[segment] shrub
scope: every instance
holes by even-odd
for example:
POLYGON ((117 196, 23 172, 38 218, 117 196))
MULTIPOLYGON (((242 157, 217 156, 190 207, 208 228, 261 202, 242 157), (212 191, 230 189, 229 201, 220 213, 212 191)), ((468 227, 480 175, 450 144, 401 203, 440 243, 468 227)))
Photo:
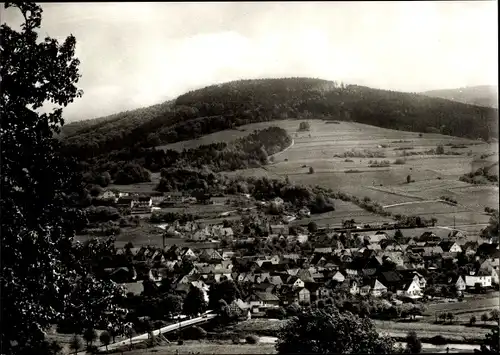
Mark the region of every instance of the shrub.
POLYGON ((355 162, 351 159, 345 159, 344 162, 355 162))
POLYGON ((313 167, 309 167, 309 174, 314 174, 314 168, 313 167))
POLYGON ((401 158, 397 158, 394 162, 394 164, 398 165, 402 165, 406 163, 406 160, 405 160, 401 158))
POLYGON ((257 344, 259 341, 259 337, 255 335, 250 335, 245 338, 245 339, 248 344, 257 344))
POLYGON ((356 169, 348 169, 350 170, 345 170, 345 173, 361 173, 361 171, 356 169))
POLYGON ((178 340, 177 344, 179 345, 183 345, 184 343, 184 341, 182 340, 178 340))

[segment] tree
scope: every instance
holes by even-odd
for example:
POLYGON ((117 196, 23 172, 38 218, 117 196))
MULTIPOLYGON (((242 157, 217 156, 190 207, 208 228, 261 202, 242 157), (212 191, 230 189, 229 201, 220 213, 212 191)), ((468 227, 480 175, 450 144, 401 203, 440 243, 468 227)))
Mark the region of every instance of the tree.
POLYGON ((410 331, 407 335, 405 341, 406 339, 406 347, 407 351, 411 354, 417 354, 421 352, 422 348, 422 344, 415 331, 410 331))
POLYGON ((310 234, 311 233, 315 233, 318 229, 317 225, 314 221, 310 221, 312 222, 309 222, 307 227, 310 234))
POLYGON ((314 172, 315 172, 313 167, 309 167, 309 174, 314 174, 314 172))
POLYGON ((240 292, 235 283, 231 280, 226 280, 219 283, 215 283, 211 285, 208 295, 209 297, 209 305, 210 309, 217 309, 219 305, 219 300, 224 300, 228 305, 240 296, 240 292))
POLYGON ((72 338, 70 340, 69 346, 70 350, 73 350, 76 355, 78 352, 82 347, 82 342, 80 337, 76 334, 74 334, 72 338))
POLYGON ((495 309, 490 312, 490 314, 491 318, 489 318, 493 321, 497 321, 497 322, 499 321, 499 317, 500 313, 498 309, 495 309))
POLYGON ((452 324, 454 318, 455 318, 454 314, 450 312, 449 311, 446 315, 446 319, 448 319, 451 325, 451 322, 452 324))
POLYGON ((110 344, 111 340, 111 336, 109 332, 105 331, 103 331, 99 337, 101 343, 106 347, 106 351, 108 351, 108 345, 110 344))
POLYGON ((481 316, 481 321, 485 324, 489 319, 489 318, 487 313, 483 313, 481 316))
POLYGON ((469 320, 469 324, 472 326, 474 326, 475 325, 477 320, 475 316, 471 316, 469 320))
POLYGON ((207 306, 204 296, 203 291, 197 287, 192 286, 186 297, 184 301, 183 308, 183 312, 187 315, 196 315, 205 311, 207 306))
POLYGON ((411 175, 407 175, 407 176, 406 180, 408 184, 411 183, 411 175))
POLYGON ((388 354, 394 351, 394 340, 390 338, 380 337, 372 321, 368 318, 360 318, 349 312, 341 313, 336 309, 326 310, 311 310, 300 313, 289 321, 279 332, 276 347, 279 354, 298 353, 373 353, 388 354))
POLYGON ((394 239, 398 242, 399 242, 403 241, 404 237, 404 236, 400 229, 397 229, 394 235, 394 239))
POLYGON ((298 131, 309 131, 310 129, 310 124, 308 122, 304 121, 302 122, 300 122, 298 131))
POLYGON ((83 338, 86 342, 86 345, 89 346, 89 345, 91 346, 93 342, 97 339, 97 334, 94 328, 86 328, 83 334, 83 338))
POLYGON ((2 276, 1 280, 2 298, 2 324, 10 324, 1 328, 1 341, 4 353, 21 352, 25 349, 35 351, 45 341, 42 332, 51 324, 55 324, 65 316, 70 301, 65 298, 78 283, 81 260, 73 258, 72 243, 75 230, 82 228, 86 222, 84 213, 77 206, 84 193, 78 165, 62 151, 60 142, 55 137, 63 123, 61 106, 66 106, 83 93, 76 86, 80 76, 78 72, 79 61, 74 57, 76 40, 73 36, 67 37, 61 45, 57 40, 48 37, 40 41, 37 32, 41 26, 42 8, 34 3, 5 3, 6 11, 21 11, 24 21, 19 32, 4 24, 0 28, 0 46, 2 91, 0 100, 2 177, 1 194, 2 276), (41 114, 39 110, 48 100, 57 107, 50 112, 41 114))
POLYGON ((438 145, 436 149, 436 154, 441 155, 445 153, 444 150, 444 149, 443 145, 438 145))
POLYGON ((491 354, 498 354, 500 353, 499 332, 499 327, 493 327, 490 332, 486 334, 484 342, 481 346, 481 348, 480 353, 491 354))

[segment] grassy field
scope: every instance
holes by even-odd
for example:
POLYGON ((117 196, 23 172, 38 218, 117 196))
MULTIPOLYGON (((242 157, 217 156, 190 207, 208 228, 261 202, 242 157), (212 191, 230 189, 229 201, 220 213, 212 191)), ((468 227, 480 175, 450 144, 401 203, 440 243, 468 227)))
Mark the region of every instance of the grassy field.
POLYGON ((154 349, 147 349, 135 350, 125 353, 132 355, 139 355, 155 353, 159 355, 174 354, 255 354, 275 354, 277 353, 273 344, 266 344, 264 343, 252 345, 248 344, 234 344, 227 342, 213 343, 215 342, 187 341, 182 345, 178 345, 175 343, 168 345, 155 347, 154 349))
MULTIPOLYGON (((362 198, 366 196, 384 205, 436 199, 442 196, 448 196, 456 199, 460 206, 456 207, 441 203, 434 203, 393 207, 394 213, 420 214, 429 218, 435 215, 440 225, 467 224, 483 224, 488 222, 489 217, 483 213, 485 207, 498 206, 498 187, 490 186, 475 187, 458 180, 461 175, 498 161, 498 147, 493 144, 437 134, 424 134, 420 138, 418 133, 391 130, 352 122, 340 122, 340 124, 328 124, 320 120, 308 120, 311 128, 309 132, 296 132, 299 121, 285 121, 271 122, 285 129, 291 134, 295 142, 294 146, 275 158, 275 162, 262 169, 249 169, 230 173, 229 175, 280 177, 288 176, 292 182, 310 185, 319 185, 352 194, 362 198), (443 144, 445 152, 458 152, 462 155, 419 155, 404 157, 406 164, 394 164, 395 160, 402 157, 403 148, 411 148, 411 151, 426 151, 434 148, 443 144), (389 167, 377 168, 369 168, 370 160, 387 160, 392 163, 389 167), (341 158, 336 156, 354 150, 359 157, 341 158), (362 157, 368 153, 383 156, 378 158, 362 157), (479 158, 484 154, 494 154, 486 159, 479 158), (408 184, 406 181, 408 174, 414 182, 408 184), (314 173, 309 175, 309 167, 314 168, 314 173), (345 173, 350 170, 360 171, 355 173, 345 173), (451 147, 464 144, 464 148, 451 147)), ((314 216, 320 223, 333 224, 345 217, 341 209, 327 216, 314 216)), ((366 217, 367 224, 372 216, 360 217, 360 221, 366 217)))

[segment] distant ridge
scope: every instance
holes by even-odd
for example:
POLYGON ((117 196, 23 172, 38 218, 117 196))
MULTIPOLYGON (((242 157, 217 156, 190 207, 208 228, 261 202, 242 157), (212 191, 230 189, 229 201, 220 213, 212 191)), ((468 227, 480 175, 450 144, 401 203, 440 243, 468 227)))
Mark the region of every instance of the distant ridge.
POLYGON ((377 89, 356 85, 345 85, 339 82, 308 78, 281 78, 274 79, 239 80, 210 86, 183 94, 174 101, 96 119, 90 122, 86 121, 76 122, 63 127, 62 137, 68 149, 83 158, 90 157, 132 147, 152 147, 197 138, 204 135, 252 123, 286 119, 297 119, 318 118, 328 120, 352 121, 390 129, 429 133, 437 133, 468 138, 489 140, 498 136, 498 110, 493 108, 467 104, 426 95, 377 89))
POLYGON ((490 85, 483 85, 481 86, 475 86, 451 89, 434 90, 422 92, 422 94, 432 97, 436 97, 451 100, 468 104, 478 105, 481 106, 498 108, 498 87, 490 85))

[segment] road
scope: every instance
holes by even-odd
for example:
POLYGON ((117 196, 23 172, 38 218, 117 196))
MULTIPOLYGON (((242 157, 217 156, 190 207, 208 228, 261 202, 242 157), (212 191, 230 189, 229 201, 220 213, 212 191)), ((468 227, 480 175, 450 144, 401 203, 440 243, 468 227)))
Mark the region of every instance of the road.
MULTIPOLYGON (((205 322, 216 317, 216 314, 207 314, 204 316, 198 317, 177 323, 169 325, 153 331, 153 335, 157 336, 161 334, 165 334, 185 327, 205 322)), ((140 343, 148 339, 149 337, 148 333, 143 333, 145 334, 138 335, 129 339, 124 340, 108 345, 108 351, 124 346, 132 344, 140 343)), ((106 346, 102 346, 97 349, 100 351, 106 351, 106 346)), ((77 354, 81 355, 85 355, 87 353, 84 351, 77 354)))

